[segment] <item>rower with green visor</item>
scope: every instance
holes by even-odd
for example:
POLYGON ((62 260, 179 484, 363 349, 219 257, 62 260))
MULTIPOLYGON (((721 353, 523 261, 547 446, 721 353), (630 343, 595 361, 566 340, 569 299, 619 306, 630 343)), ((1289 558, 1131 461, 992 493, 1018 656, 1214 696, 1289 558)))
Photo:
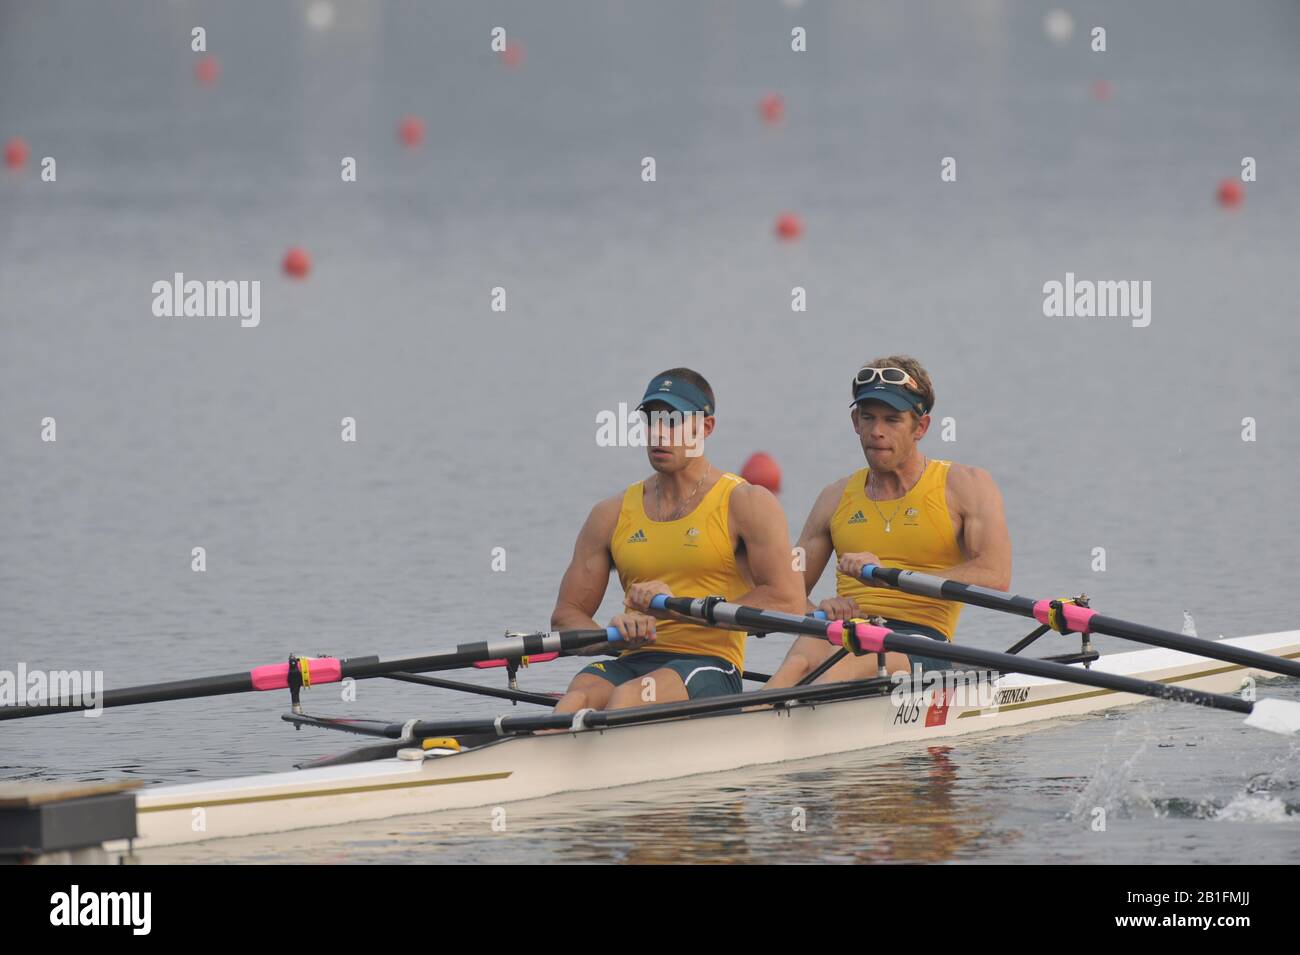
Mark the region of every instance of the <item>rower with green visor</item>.
POLYGON ((646 415, 650 476, 597 503, 579 534, 571 562, 560 585, 551 625, 559 630, 592 628, 613 570, 624 590, 624 608, 608 622, 623 637, 617 659, 592 663, 577 674, 554 711, 564 713, 588 709, 614 709, 740 693, 745 663, 745 630, 681 620, 651 608, 651 599, 660 594, 696 597, 718 596, 796 614, 804 609, 803 581, 791 562, 788 525, 782 507, 770 491, 714 466, 703 453, 703 444, 716 428, 714 391, 703 376, 689 368, 673 368, 652 378, 637 409, 646 415))

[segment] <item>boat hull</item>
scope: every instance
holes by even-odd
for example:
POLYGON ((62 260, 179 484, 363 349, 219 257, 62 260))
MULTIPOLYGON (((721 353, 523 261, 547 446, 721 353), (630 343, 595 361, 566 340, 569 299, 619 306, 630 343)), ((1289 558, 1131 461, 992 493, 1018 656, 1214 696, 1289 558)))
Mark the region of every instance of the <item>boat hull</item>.
MULTIPOLYGON (((1144 702, 1144 697, 1013 674, 997 682, 997 706, 986 707, 973 695, 882 695, 568 733, 508 738, 463 752, 414 760, 395 758, 237 779, 150 788, 137 795, 139 848, 327 826, 406 815, 496 805, 578 791, 604 789, 867 749, 899 743, 932 741, 1144 702)), ((1237 692, 1252 670, 1175 651, 1150 649, 1110 655, 1093 664, 1096 670, 1216 692, 1237 692)), ((1300 630, 1230 639, 1224 642, 1291 659, 1300 658, 1300 630)))

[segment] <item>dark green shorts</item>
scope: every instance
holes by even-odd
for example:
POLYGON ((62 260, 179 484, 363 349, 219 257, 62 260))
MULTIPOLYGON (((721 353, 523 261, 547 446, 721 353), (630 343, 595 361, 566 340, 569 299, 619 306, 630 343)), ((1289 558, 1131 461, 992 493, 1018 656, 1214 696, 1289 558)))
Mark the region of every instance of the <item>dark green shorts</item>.
MULTIPOLYGON (((943 633, 934 628, 897 619, 886 619, 884 626, 899 634, 928 637, 946 645, 948 641, 943 633)), ((913 669, 919 665, 924 673, 939 670, 951 669, 953 665, 951 661, 938 656, 909 655, 909 660, 913 669)), ((936 646, 936 652, 943 652, 936 646)))
POLYGON ((658 651, 638 651, 626 653, 616 659, 588 665, 579 672, 600 677, 617 686, 627 682, 637 680, 658 669, 668 669, 678 674, 685 685, 690 699, 695 699, 740 693, 743 689, 742 673, 730 662, 713 656, 669 653, 658 651))

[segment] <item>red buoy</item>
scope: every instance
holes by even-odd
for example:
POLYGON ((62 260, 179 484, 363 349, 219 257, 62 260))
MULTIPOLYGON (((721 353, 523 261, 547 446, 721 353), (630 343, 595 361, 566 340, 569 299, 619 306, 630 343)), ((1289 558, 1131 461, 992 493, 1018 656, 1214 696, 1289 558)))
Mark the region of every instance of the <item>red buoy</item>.
POLYGON ((29 148, 27 143, 22 137, 14 137, 7 141, 4 148, 4 157, 5 165, 12 169, 17 169, 25 165, 29 156, 29 148))
POLYGON ((292 247, 286 252, 282 264, 284 273, 294 278, 305 278, 311 270, 311 262, 309 254, 303 249, 299 247, 292 247))
POLYGON ((419 116, 407 115, 400 120, 398 132, 401 141, 407 148, 416 148, 423 144, 425 136, 425 123, 419 116))
POLYGON ((1093 98, 1100 102, 1105 102, 1110 100, 1114 94, 1113 85, 1107 80, 1096 80, 1092 85, 1091 90, 1093 98))
POLYGON ((1240 205, 1244 199, 1244 189, 1240 181, 1232 178, 1222 180, 1219 184, 1217 190, 1217 199, 1220 205, 1230 208, 1234 208, 1240 205))
POLYGON ((196 80, 203 86, 213 86, 217 81, 220 74, 220 63, 214 55, 204 55, 195 64, 194 71, 196 80))
POLYGON ((779 493, 781 482, 781 473, 779 465, 768 453, 759 451, 753 454, 748 458, 741 470, 741 477, 749 483, 764 487, 774 493, 779 493))
POLYGON ((797 239, 802 235, 804 227, 801 219, 793 213, 784 213, 777 218, 775 230, 779 238, 789 241, 797 239))
POLYGON ((501 61, 507 68, 516 69, 522 65, 524 54, 523 45, 517 41, 508 40, 505 49, 499 54, 501 61))
POLYGON ((760 114, 765 122, 770 125, 777 125, 784 119, 784 102, 780 94, 772 93, 761 98, 759 106, 760 114))

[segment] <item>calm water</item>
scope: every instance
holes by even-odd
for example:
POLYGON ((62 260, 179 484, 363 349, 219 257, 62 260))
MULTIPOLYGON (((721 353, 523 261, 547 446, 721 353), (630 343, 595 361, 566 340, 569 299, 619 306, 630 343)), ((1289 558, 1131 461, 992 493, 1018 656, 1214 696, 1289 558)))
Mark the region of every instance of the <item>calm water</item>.
MULTIPOLYGON (((0 183, 0 667, 103 668, 108 686, 237 669, 297 652, 392 653, 545 626, 560 574, 590 503, 644 476, 642 452, 596 446, 594 415, 635 399, 652 373, 683 362, 701 369, 719 392, 719 425, 708 452, 724 468, 763 448, 784 465, 783 502, 796 529, 820 487, 861 463, 845 410, 846 381, 862 359, 903 349, 927 363, 957 440, 926 439, 926 453, 987 467, 1001 483, 1016 550, 1014 590, 1028 594, 1088 592, 1106 611, 1177 629, 1190 609, 1203 636, 1287 629, 1300 515, 1292 487, 1300 417, 1294 373, 1300 11, 1292 3, 1091 4, 1066 47, 1046 40, 1039 3, 809 3, 793 11, 777 3, 339 4, 329 30, 309 29, 301 3, 0 3, 0 139, 22 134, 34 158, 0 183), (151 285, 179 271, 194 279, 262 280, 261 323, 153 317, 151 285), (1041 285, 1065 276, 1152 281, 1152 322, 1043 318, 1041 285), (1212 193, 1248 154, 1260 171, 1239 211, 1218 209, 1212 193), (202 24, 223 70, 215 87, 196 85, 188 31, 202 24), (486 47, 496 24, 524 44, 521 68, 505 70, 486 47), (293 244, 310 249, 315 269, 306 282, 284 280, 277 264, 293 244), (393 131, 407 112, 427 122, 424 148, 402 150, 393 131), (775 242, 771 223, 788 209, 806 221, 801 242, 775 242), (765 128, 755 105, 770 90, 785 96, 785 124, 765 128), (1085 34, 1095 22, 1109 29, 1109 53, 1089 53, 1085 34), (794 24, 808 27, 809 53, 787 52, 794 24), (938 183, 939 158, 958 158, 958 183, 938 183), (808 288, 808 313, 789 312, 790 286, 808 288), (34 164, 55 156, 59 181, 40 183, 34 164), (341 156, 358 159, 359 182, 339 182, 341 156), (358 419, 358 443, 338 440, 342 417, 358 419), (644 155, 657 157, 659 182, 639 181, 644 155), (189 571, 192 547, 207 548, 208 573, 189 571), (509 311, 488 310, 492 287, 507 288, 509 311), (58 443, 39 441, 44 416, 58 420, 58 443), (1240 440, 1245 416, 1258 420, 1258 441, 1240 440), (1093 547, 1107 549, 1107 572, 1091 571, 1093 547), (489 566, 496 546, 508 551, 505 574, 489 566), (1102 78, 1114 87, 1109 102, 1089 93, 1102 78)), ((516 812, 508 835, 492 836, 481 814, 384 824, 323 836, 333 860, 554 862, 620 860, 1282 861, 1300 859, 1300 758, 1286 742, 1247 734, 1229 718, 1160 706, 943 751, 891 752, 547 803, 516 812), (1108 833, 1092 833, 1083 805, 1111 808, 1108 833), (809 832, 789 832, 789 805, 809 807, 809 832)), ((279 724, 280 699, 229 698, 3 726, 0 777, 130 775, 174 781, 274 770, 330 745, 279 724)), ((349 712, 388 717, 496 710, 494 703, 372 682, 349 712)), ((1000 648, 1024 632, 1018 622, 967 610, 960 640, 1000 648)), ((577 662, 526 673, 529 688, 562 689, 577 662)), ((786 646, 777 637, 751 646, 751 667, 774 668, 786 646)), ((227 850, 244 858, 294 857, 293 841, 227 850)))

